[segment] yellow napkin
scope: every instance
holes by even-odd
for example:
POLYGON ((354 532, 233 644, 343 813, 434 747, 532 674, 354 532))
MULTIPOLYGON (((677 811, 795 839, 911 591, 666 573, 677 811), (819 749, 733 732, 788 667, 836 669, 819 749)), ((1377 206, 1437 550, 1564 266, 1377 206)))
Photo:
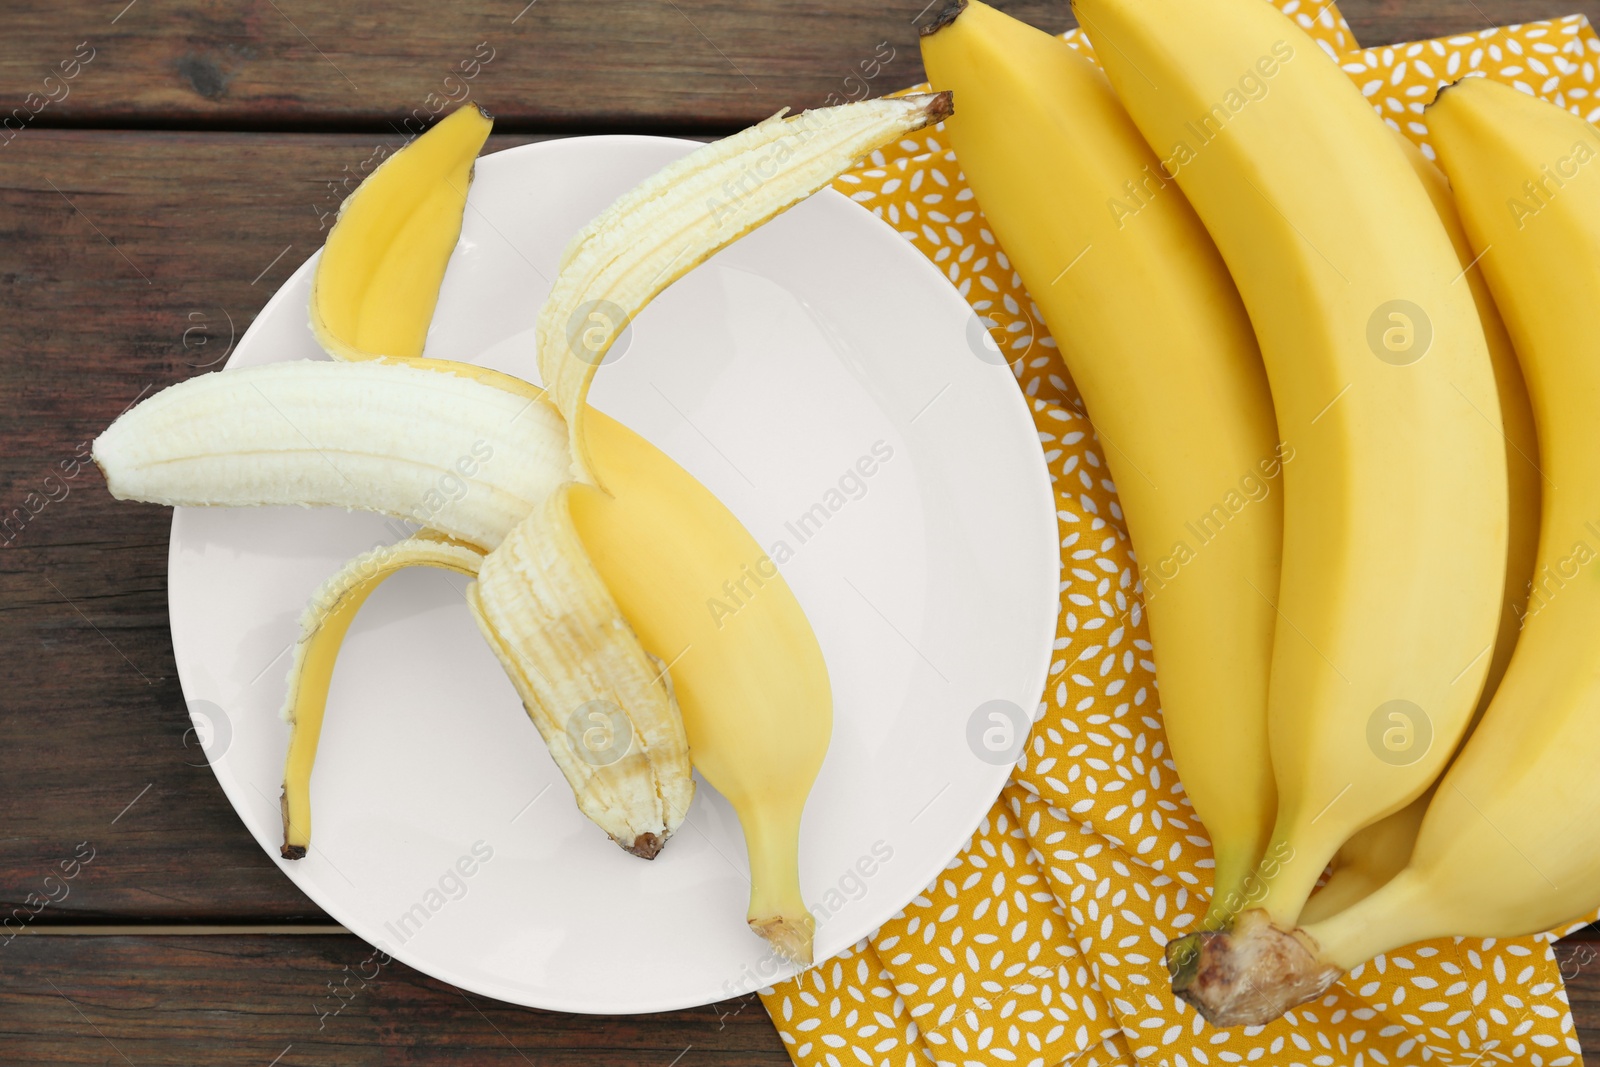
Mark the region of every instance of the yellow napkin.
MULTIPOLYGON (((1018 384, 1030 403, 1055 486, 1064 570, 1055 657, 1028 748, 991 812, 939 878, 901 912, 852 949, 761 995, 795 1063, 801 1067, 949 1064, 1356 1065, 1516 1063, 1540 1066, 1581 1062, 1550 933, 1512 940, 1446 939, 1414 945, 1357 967, 1322 998, 1267 1026, 1216 1031, 1170 993, 1163 959, 1164 943, 1198 923, 1210 886, 1211 849, 1167 758, 1148 637, 1128 542, 1098 443, 1038 314, 990 231, 937 129, 883 150, 836 180, 835 187, 892 225, 939 267, 977 311, 1010 324, 1011 358, 1023 357, 1018 384)), ((1360 51, 1337 9, 1296 0, 1272 0, 1318 40, 1386 119, 1430 152, 1422 112, 1440 81, 1476 69, 1600 120, 1594 85, 1600 42, 1582 16, 1360 51)), ((1068 42, 1089 50, 1075 30, 1068 42)))

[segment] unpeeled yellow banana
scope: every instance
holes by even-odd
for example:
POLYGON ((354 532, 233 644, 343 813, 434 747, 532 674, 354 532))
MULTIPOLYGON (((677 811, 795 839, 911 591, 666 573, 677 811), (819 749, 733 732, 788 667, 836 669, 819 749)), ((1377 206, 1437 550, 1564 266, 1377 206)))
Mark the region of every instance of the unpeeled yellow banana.
MULTIPOLYGON (((1272 942, 1244 936, 1260 927, 1289 940, 1299 912, 1331 857, 1354 832, 1406 806, 1428 789, 1465 731, 1482 687, 1500 619, 1508 536, 1505 446, 1493 371, 1482 326, 1453 247, 1422 182, 1368 102, 1290 17, 1256 0, 1075 0, 1076 9, 1128 111, 1207 225, 1240 289, 1260 341, 1280 432, 1296 453, 1284 472, 1284 551, 1267 716, 1279 807, 1257 909, 1242 913, 1238 948, 1272 942)), ((1260 989, 1199 951, 1228 937, 1216 932, 1191 935, 1167 946, 1176 990, 1216 1023, 1254 1016, 1260 989)))
MULTIPOLYGON (((1509 509, 1507 562, 1499 628, 1489 660, 1488 672, 1468 732, 1468 736, 1489 705, 1509 664, 1526 610, 1539 536, 1541 476, 1537 461, 1538 445, 1529 397, 1512 342, 1482 272, 1476 269, 1477 257, 1464 230, 1448 179, 1404 135, 1394 136, 1424 184, 1449 235, 1483 325, 1493 367, 1505 435, 1509 509)), ((1357 832, 1335 855, 1329 880, 1308 901, 1298 920, 1303 926, 1333 915, 1381 886, 1407 864, 1433 788, 1403 809, 1357 832)))
POLYGON ((1600 791, 1591 766, 1600 742, 1600 649, 1592 638, 1600 624, 1600 583, 1593 570, 1600 557, 1600 460, 1595 447, 1595 411, 1600 409, 1600 341, 1583 311, 1600 300, 1600 134, 1574 114, 1503 85, 1475 76, 1444 90, 1426 112, 1433 143, 1455 190, 1463 222, 1521 360, 1536 420, 1544 482, 1543 522, 1530 602, 1512 661, 1489 709, 1436 791, 1406 868, 1365 900, 1302 931, 1315 966, 1336 974, 1381 951, 1433 936, 1507 937, 1542 931, 1600 906, 1600 791))
POLYGON ((1264 367, 1240 297, 1208 234, 1093 64, 1064 42, 975 0, 952 8, 921 37, 925 65, 933 86, 953 90, 962 105, 945 130, 982 210, 1046 320, 1103 445, 1139 564, 1156 659, 1164 727, 1184 789, 1211 838, 1216 863, 1209 921, 1219 923, 1240 907, 1269 836, 1276 808, 1267 739, 1266 704, 1282 537, 1281 467, 1294 453, 1279 445, 1264 367))

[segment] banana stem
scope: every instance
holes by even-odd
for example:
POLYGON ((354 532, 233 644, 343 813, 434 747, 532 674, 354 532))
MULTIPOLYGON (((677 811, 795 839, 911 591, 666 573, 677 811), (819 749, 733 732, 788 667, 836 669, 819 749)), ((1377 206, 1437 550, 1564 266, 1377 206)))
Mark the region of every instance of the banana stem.
POLYGON ((1254 843, 1231 842, 1214 844, 1213 894, 1202 924, 1206 930, 1225 929, 1241 911, 1252 905, 1251 895, 1260 893, 1260 884, 1256 874, 1260 850, 1254 843))

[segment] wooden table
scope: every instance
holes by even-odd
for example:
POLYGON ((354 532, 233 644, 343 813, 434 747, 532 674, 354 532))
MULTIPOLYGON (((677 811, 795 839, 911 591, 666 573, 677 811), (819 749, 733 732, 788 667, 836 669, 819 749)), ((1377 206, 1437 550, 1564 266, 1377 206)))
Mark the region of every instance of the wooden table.
MULTIPOLYGON (((243 829, 195 745, 174 665, 165 606, 168 510, 112 502, 93 468, 65 480, 58 474, 128 404, 218 362, 271 293, 317 247, 361 160, 401 140, 407 122, 467 93, 498 115, 492 150, 547 136, 616 130, 721 135, 787 106, 818 106, 886 42, 894 52, 871 87, 876 94, 922 80, 914 31, 923 3, 869 5, 830 0, 781 5, 759 0, 481 0, 455 5, 396 0, 364 9, 318 0, 66 0, 8 12, 0 57, 0 131, 0 513, 25 517, 0 532, 0 913, 24 905, 58 863, 87 841, 96 858, 17 938, 0 947, 0 1063, 251 1064, 787 1064, 787 1056, 756 999, 646 1017, 602 1018, 534 1012, 472 996, 394 963, 346 1002, 330 991, 369 951, 297 891, 243 829)), ((1578 11, 1600 17, 1600 0, 1346 0, 1343 8, 1362 43, 1419 38, 1578 11)), ((1576 938, 1561 947, 1582 1041, 1600 1043, 1600 972, 1592 945, 1576 938)), ((1072 21, 1061 0, 1026 0, 1001 7, 1057 32, 1072 21)))

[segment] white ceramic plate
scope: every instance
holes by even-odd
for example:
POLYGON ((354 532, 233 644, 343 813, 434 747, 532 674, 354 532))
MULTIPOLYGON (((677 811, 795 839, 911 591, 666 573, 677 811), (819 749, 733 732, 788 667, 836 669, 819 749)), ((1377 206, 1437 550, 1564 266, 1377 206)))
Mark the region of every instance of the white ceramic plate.
MULTIPOLYGON (((598 373, 591 401, 653 441, 715 492, 766 547, 785 540, 795 553, 784 567, 826 654, 836 703, 831 748, 806 810, 801 841, 803 892, 818 914, 817 959, 825 959, 867 935, 922 890, 962 845, 1004 784, 1025 732, 1008 729, 999 700, 1033 713, 1046 679, 1057 602, 1058 554, 1053 500, 1035 429, 1009 370, 975 354, 976 318, 939 272, 894 231, 842 196, 826 190, 701 266, 662 295, 634 322, 622 356, 598 373), (832 514, 802 540, 791 525, 820 501, 832 514), (852 481, 852 467, 878 449, 872 477, 852 481)), ((576 1012, 645 1012, 697 1005, 745 993, 791 974, 746 927, 747 873, 744 843, 731 808, 703 781, 685 826, 653 863, 626 855, 585 819, 468 614, 460 578, 425 569, 397 575, 372 596, 344 645, 314 776, 312 852, 280 867, 313 900, 352 931, 409 965, 466 989, 519 1004, 576 1012)), ((288 731, 278 714, 298 618, 312 590, 350 557, 396 535, 380 516, 297 509, 181 509, 174 516, 169 575, 172 631, 181 681, 216 776, 246 825, 274 858, 280 847, 279 794, 288 731)), ((481 158, 427 351, 536 378, 531 327, 568 238, 619 194, 694 146, 676 139, 608 136, 542 142, 481 158)), ((232 367, 320 356, 306 312, 312 261, 303 265, 266 306, 232 355, 232 367)))

